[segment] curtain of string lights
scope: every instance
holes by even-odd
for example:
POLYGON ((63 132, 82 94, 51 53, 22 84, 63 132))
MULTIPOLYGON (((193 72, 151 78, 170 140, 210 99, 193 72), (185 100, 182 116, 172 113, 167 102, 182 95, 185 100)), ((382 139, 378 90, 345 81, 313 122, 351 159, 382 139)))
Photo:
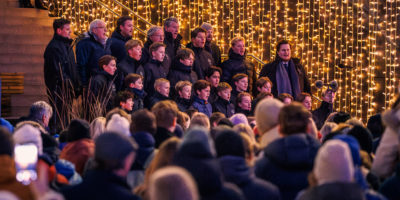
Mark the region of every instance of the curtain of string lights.
MULTIPOLYGON (((153 24, 162 25, 163 20, 172 16, 177 17, 180 21, 180 31, 184 38, 184 44, 190 40, 190 31, 204 22, 212 23, 214 29, 216 41, 224 53, 228 52, 230 41, 234 36, 241 36, 246 39, 247 51, 266 62, 272 61, 275 57, 275 46, 279 40, 286 39, 292 43, 292 53, 296 57, 300 58, 307 71, 311 84, 318 80, 322 80, 327 83, 332 80, 337 80, 339 87, 334 109, 349 112, 353 116, 365 122, 368 117, 389 107, 393 100, 398 84, 400 48, 400 0, 302 0, 142 0, 120 0, 118 1, 140 16, 153 24), (337 68, 340 64, 347 68, 337 68)), ((131 15, 134 20, 134 26, 142 30, 147 30, 150 26, 137 16, 129 12, 114 0, 49 0, 50 15, 64 17, 72 21, 76 33, 87 32, 90 21, 98 18, 106 21, 109 33, 113 32, 118 15, 131 15)), ((145 41, 145 36, 135 29, 133 36, 145 41)), ((313 87, 313 95, 321 96, 321 91, 313 87)), ((320 102, 313 100, 313 108, 317 107, 320 102)))

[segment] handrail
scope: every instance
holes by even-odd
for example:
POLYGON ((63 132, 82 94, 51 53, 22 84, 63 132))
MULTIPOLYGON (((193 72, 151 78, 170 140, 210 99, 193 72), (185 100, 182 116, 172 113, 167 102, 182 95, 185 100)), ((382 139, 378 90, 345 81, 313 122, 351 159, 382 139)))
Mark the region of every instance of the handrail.
POLYGON ((133 11, 131 9, 120 2, 115 0, 111 0, 121 6, 125 9, 132 13, 133 14, 137 17, 144 21, 146 23, 151 26, 155 26, 153 24, 148 21, 144 18, 139 15, 133 11))
MULTIPOLYGON (((121 17, 121 15, 117 13, 110 8, 102 2, 98 0, 93 0, 95 1, 102 5, 104 7, 108 10, 110 11, 119 17, 121 17)), ((146 35, 146 31, 144 31, 139 28, 135 26, 133 27, 141 33, 141 34, 146 35)), ((130 10, 131 12, 135 14, 134 12, 130 10)))
MULTIPOLYGON (((251 57, 257 61, 259 63, 263 65, 267 64, 259 58, 255 56, 252 54, 246 54, 246 56, 251 57)), ((228 55, 226 54, 222 54, 221 57, 228 57, 228 55)))

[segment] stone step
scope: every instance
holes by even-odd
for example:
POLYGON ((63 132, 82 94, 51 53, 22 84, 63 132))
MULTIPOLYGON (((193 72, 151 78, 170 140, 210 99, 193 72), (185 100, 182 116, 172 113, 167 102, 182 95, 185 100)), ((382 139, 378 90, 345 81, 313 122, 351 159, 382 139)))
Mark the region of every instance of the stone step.
POLYGON ((19 1, 17 0, 1 0, 0 3, 0 8, 18 8, 19 6, 19 1))
POLYGON ((10 53, 17 54, 35 54, 33 55, 41 54, 43 55, 45 49, 45 45, 32 45, 14 44, 0 44, 0 54, 10 53))
POLYGON ((8 63, 17 64, 23 64, 28 63, 31 65, 39 64, 43 65, 44 60, 42 55, 38 53, 34 54, 30 54, 12 53, 0 53, 0 65, 3 64, 10 64, 8 63))
POLYGON ((51 27, 49 26, 40 26, 20 25, 8 25, 10 26, 5 26, 0 29, 0 34, 5 34, 22 35, 29 34, 43 36, 47 37, 53 35, 53 31, 51 27))
POLYGON ((15 44, 25 44, 30 45, 34 44, 47 45, 50 41, 52 39, 52 35, 46 35, 30 34, 18 35, 3 33, 1 34, 0 35, 0 43, 15 44))
POLYGON ((11 26, 15 25, 26 26, 31 27, 31 28, 39 26, 52 27, 53 19, 52 19, 48 17, 43 17, 39 18, 35 17, 21 17, 7 16, 3 16, 1 17, 0 18, 0 25, 3 26, 11 26))
POLYGON ((15 8, 5 7, 1 7, 0 10, 0 17, 5 16, 10 16, 29 17, 44 17, 48 16, 49 12, 47 10, 43 10, 34 8, 15 8))
POLYGON ((32 74, 36 74, 43 73, 43 63, 37 64, 23 63, 19 64, 10 63, 6 64, 0 64, 0 72, 4 73, 8 73, 23 72, 30 75, 32 74))

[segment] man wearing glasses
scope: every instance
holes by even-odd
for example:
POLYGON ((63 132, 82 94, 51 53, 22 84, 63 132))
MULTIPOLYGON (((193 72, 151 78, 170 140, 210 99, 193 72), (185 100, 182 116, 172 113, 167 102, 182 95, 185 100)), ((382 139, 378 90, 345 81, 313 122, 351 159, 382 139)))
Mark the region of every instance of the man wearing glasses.
POLYGON ((111 55, 110 44, 110 40, 107 39, 107 30, 105 22, 99 19, 96 19, 90 23, 88 32, 84 33, 84 38, 80 40, 77 44, 76 49, 76 57, 82 85, 85 89, 88 86, 90 78, 96 74, 100 72, 100 67, 98 66, 98 62, 101 57, 105 55, 111 55))
MULTIPOLYGON (((162 27, 158 26, 151 26, 147 32, 147 40, 144 44, 144 46, 142 50, 142 54, 141 61, 142 65, 144 65, 150 61, 151 59, 150 53, 149 49, 150 45, 156 42, 163 42, 165 37, 162 27)), ((166 69, 164 70, 168 72, 171 65, 171 62, 173 58, 168 56, 170 55, 166 54, 163 61, 162 66, 162 67, 166 69)))

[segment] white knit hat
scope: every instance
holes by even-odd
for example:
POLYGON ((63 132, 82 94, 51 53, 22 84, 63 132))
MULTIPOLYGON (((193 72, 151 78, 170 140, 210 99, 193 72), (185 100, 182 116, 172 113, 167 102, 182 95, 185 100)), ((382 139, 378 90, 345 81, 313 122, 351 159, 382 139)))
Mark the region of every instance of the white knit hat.
POLYGON ((37 146, 39 155, 41 155, 43 152, 43 148, 41 134, 39 130, 31 125, 27 124, 19 128, 14 132, 13 137, 15 144, 25 144, 32 143, 37 146))
POLYGON ((130 125, 128 120, 120 115, 118 114, 114 114, 108 122, 106 128, 107 131, 116 132, 127 136, 131 136, 129 128, 130 125))
POLYGON ((314 167, 313 171, 319 185, 327 183, 336 182, 349 182, 353 181, 354 173, 354 168, 351 155, 350 150, 347 144, 339 140, 329 140, 320 148, 315 159, 314 167))
POLYGON ((284 105, 283 103, 276 99, 265 99, 263 100, 257 104, 255 111, 256 122, 257 124, 257 128, 261 134, 271 129, 277 125, 278 125, 278 119, 279 113, 281 109, 284 105))

